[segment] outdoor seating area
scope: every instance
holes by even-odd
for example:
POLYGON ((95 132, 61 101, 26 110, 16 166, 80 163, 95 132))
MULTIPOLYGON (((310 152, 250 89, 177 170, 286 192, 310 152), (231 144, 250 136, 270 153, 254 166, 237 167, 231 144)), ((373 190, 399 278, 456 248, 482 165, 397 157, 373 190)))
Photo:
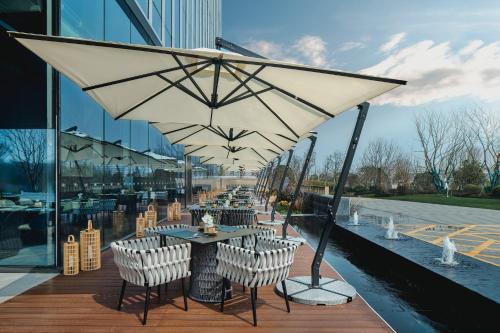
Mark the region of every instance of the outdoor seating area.
MULTIPOLYGON (((267 332, 271 330, 279 332, 306 332, 312 330, 319 332, 392 332, 391 328, 358 296, 351 303, 332 307, 317 307, 287 301, 276 293, 275 286, 286 277, 307 275, 314 252, 309 245, 289 245, 279 239, 279 229, 274 240, 275 230, 261 227, 240 227, 258 230, 247 234, 243 247, 239 237, 230 238, 228 244, 218 241, 218 247, 223 248, 216 257, 221 260, 212 272, 221 282, 213 286, 214 302, 201 302, 190 295, 191 285, 196 269, 194 242, 170 236, 151 236, 152 231, 158 235, 167 230, 190 230, 190 215, 184 213, 181 224, 168 223, 151 231, 143 238, 113 243, 112 248, 102 253, 102 269, 74 276, 58 276, 5 303, 0 304, 0 327, 7 328, 9 332, 56 332, 71 331, 106 332, 112 327, 122 332, 161 331, 191 332, 197 330, 208 332, 267 332), (271 266, 278 262, 283 264, 278 267, 271 266), (144 307, 148 299, 147 316, 144 307), (226 296, 222 306, 222 293, 226 296), (262 273, 256 274, 252 267, 262 273), (222 283, 222 277, 228 278, 222 283), (258 325, 253 327, 255 320, 258 325)), ((323 275, 342 279, 331 266, 325 265, 320 269, 323 275)), ((296 232, 290 228, 289 233, 297 237, 296 232)))

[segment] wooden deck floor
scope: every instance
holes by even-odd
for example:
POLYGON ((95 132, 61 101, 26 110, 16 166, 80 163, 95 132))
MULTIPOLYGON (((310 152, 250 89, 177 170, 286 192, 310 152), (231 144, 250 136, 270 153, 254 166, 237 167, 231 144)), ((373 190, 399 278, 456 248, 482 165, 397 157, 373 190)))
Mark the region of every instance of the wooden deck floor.
MULTIPOLYGON (((252 327, 252 316, 249 290, 242 294, 241 286, 235 286, 232 300, 227 301, 224 313, 219 313, 219 304, 204 304, 189 300, 189 312, 184 311, 179 282, 174 282, 169 285, 168 300, 162 292, 162 299, 158 301, 157 294, 153 293, 147 326, 141 326, 144 296, 144 288, 131 287, 127 290, 122 311, 118 312, 116 307, 121 285, 121 280, 113 262, 112 253, 108 250, 103 253, 102 270, 91 272, 84 272, 74 277, 59 276, 20 295, 0 305, 0 332, 156 332, 168 332, 177 333, 192 332, 205 333, 284 332, 288 333, 305 332, 393 332, 359 296, 349 304, 329 307, 323 306, 313 306, 291 303, 291 313, 286 312, 284 300, 275 293, 272 287, 259 288, 257 308, 258 327, 252 327)), ((310 265, 314 252, 307 244, 299 248, 290 276, 309 275, 310 265)), ((339 276, 326 264, 322 264, 322 275, 334 277, 339 276)), ((187 214, 183 219, 188 220, 187 214)))

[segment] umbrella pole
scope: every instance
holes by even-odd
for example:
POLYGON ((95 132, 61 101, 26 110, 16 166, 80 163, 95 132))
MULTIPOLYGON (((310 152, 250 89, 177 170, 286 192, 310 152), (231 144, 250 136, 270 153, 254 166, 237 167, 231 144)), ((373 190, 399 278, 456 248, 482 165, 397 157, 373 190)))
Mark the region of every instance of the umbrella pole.
POLYGON ((272 161, 268 169, 265 181, 261 190, 260 196, 261 196, 260 204, 262 205, 263 199, 264 196, 266 191, 267 185, 271 177, 273 165, 275 163, 272 161))
POLYGON ((287 240, 287 229, 296 200, 300 193, 301 186, 306 174, 307 170, 315 145, 317 139, 318 138, 314 135, 308 138, 311 140, 309 148, 308 153, 304 162, 301 173, 294 192, 292 195, 290 203, 285 220, 282 227, 282 238, 287 240))
POLYGON ((272 222, 274 222, 275 218, 276 206, 281 196, 282 188, 283 190, 284 182, 286 177, 286 173, 289 167, 293 153, 293 149, 290 149, 286 165, 282 175, 277 193, 277 196, 275 201, 272 206, 271 219, 272 222))
POLYGON ((278 160, 275 168, 271 183, 270 185, 269 194, 266 199, 265 207, 265 211, 269 210, 268 209, 268 205, 271 194, 276 180, 278 168, 281 162, 281 156, 282 155, 278 156, 278 160))
MULTIPOLYGON (((328 217, 320 238, 311 267, 311 276, 292 277, 286 280, 286 287, 289 297, 294 301, 305 304, 324 305, 332 305, 346 303, 352 301, 356 294, 356 290, 351 286, 345 282, 330 278, 320 276, 319 271, 322 260, 330 234, 336 222, 336 215, 354 156, 359 140, 369 107, 369 103, 365 102, 358 106, 359 112, 353 133, 335 191, 333 198, 328 205, 328 217)), ((277 288, 279 293, 283 296, 283 290, 278 284, 277 288)))

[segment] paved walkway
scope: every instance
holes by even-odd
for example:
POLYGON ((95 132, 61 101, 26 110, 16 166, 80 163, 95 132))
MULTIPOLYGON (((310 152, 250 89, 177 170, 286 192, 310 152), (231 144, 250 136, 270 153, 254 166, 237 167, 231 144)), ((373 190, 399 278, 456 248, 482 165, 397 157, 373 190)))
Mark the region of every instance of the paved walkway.
POLYGON ((448 225, 481 224, 500 224, 500 210, 495 210, 465 207, 403 201, 366 198, 352 198, 351 205, 359 203, 361 207, 358 212, 363 215, 372 215, 384 217, 393 216, 395 219, 400 216, 409 223, 442 224, 448 225))

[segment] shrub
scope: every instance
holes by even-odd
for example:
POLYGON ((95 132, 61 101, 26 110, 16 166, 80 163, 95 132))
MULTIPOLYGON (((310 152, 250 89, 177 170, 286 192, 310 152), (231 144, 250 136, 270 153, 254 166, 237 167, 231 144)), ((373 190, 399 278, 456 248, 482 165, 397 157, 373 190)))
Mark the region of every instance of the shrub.
POLYGON ((353 192, 357 195, 361 195, 366 194, 368 193, 368 189, 365 187, 361 185, 358 185, 354 187, 350 190, 353 192))
POLYGON ((481 189, 482 190, 480 185, 472 184, 466 184, 463 188, 463 189, 462 193, 467 196, 473 196, 478 195, 481 193, 481 189))
POLYGON ((498 197, 500 197, 500 185, 498 185, 494 187, 491 192, 493 196, 498 197))

